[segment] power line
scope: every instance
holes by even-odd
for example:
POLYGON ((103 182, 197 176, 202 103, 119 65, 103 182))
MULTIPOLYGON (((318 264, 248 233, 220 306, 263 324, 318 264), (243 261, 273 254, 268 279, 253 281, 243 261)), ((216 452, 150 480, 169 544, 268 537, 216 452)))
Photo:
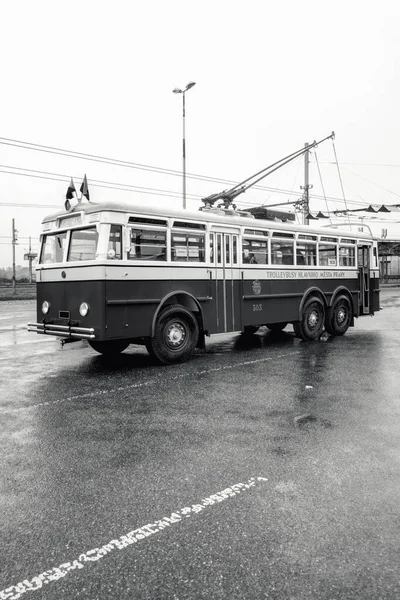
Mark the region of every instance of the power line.
MULTIPOLYGON (((23 141, 0 137, 0 144, 3 144, 20 148, 33 150, 99 162, 120 166, 139 169, 181 177, 182 173, 178 171, 116 159, 80 152, 67 150, 23 141)), ((175 198, 180 198, 180 192, 122 184, 111 182, 104 182, 93 180, 92 185, 105 188, 125 191, 138 192, 145 194, 175 198)), ((55 174, 16 167, 3 166, 0 172, 5 173, 63 182, 69 181, 69 176, 61 174, 55 174), (14 172, 6 169, 23 170, 29 173, 14 172)), ((223 179, 188 173, 187 177, 204 181, 231 185, 236 183, 223 179)), ((264 186, 254 186, 254 189, 283 194, 295 195, 301 199, 301 193, 264 186)), ((329 197, 313 194, 313 199, 328 200, 344 203, 348 202, 355 205, 364 205, 364 202, 349 200, 333 197, 329 197)), ((39 207, 58 207, 58 205, 51 205, 0 203, 4 206, 39 207)), ((198 199, 203 196, 193 194, 188 194, 191 199, 198 199)), ((248 205, 254 204, 254 202, 240 201, 241 204, 248 205)), ((338 162, 330 163, 338 166, 338 162)))
MULTIPOLYGON (((0 144, 12 146, 19 148, 43 152, 98 162, 118 166, 143 170, 180 177, 182 177, 182 172, 180 171, 133 162, 90 154, 76 151, 72 151, 44 145, 7 138, 0 137, 0 144)), ((234 182, 230 180, 197 174, 187 173, 186 177, 193 179, 214 183, 218 183, 230 185, 237 185, 238 182, 234 182)), ((282 190, 272 187, 255 185, 252 189, 264 190, 264 191, 288 194, 293 192, 289 190, 282 190)), ((340 200, 342 199, 330 198, 333 200, 340 200)), ((319 199, 325 199, 321 195, 319 199)), ((314 198, 319 198, 315 194, 314 198)), ((300 198, 301 193, 297 194, 300 198)), ((68 177, 63 175, 62 177, 68 177)))
MULTIPOLYGON (((90 180, 90 186, 138 193, 175 198, 180 198, 181 194, 172 190, 167 190, 137 186, 133 186, 129 184, 121 184, 117 182, 111 182, 99 180, 90 180)), ((71 177, 67 175, 36 170, 20 167, 14 167, 6 165, 0 165, 0 172, 3 173, 28 177, 37 178, 50 181, 56 181, 68 183, 71 177), (28 171, 25 173, 20 171, 28 171)), ((5 206, 48 208, 59 208, 59 204, 55 205, 44 204, 12 203, 0 202, 0 205, 5 206)), ((258 189, 270 190, 276 193, 292 196, 301 197, 301 192, 295 192, 293 190, 282 190, 278 188, 260 188, 258 189)), ((347 203, 341 198, 312 194, 312 198, 326 201, 327 199, 336 202, 347 203)), ((240 200, 240 204, 249 206, 254 205, 255 201, 240 200)), ((347 200, 349 203, 363 206, 369 203, 351 200, 347 200)), ((198 194, 187 194, 190 199, 197 200, 203 197, 198 194)), ((293 204, 295 201, 288 201, 288 205, 293 204)))
MULTIPOLYGON (((358 166, 375 167, 381 167, 396 168, 400 167, 400 164, 383 164, 365 163, 343 162, 341 162, 340 165, 358 166)), ((331 161, 320 161, 320 163, 327 164, 336 165, 336 163, 331 161)))
MULTIPOLYGON (((128 184, 121 184, 117 182, 111 182, 92 179, 94 180, 90 180, 91 186, 98 187, 108 188, 117 190, 120 189, 124 191, 136 191, 143 193, 175 197, 180 198, 181 194, 172 190, 165 190, 156 188, 152 188, 140 186, 135 186, 128 184)), ((7 165, 0 165, 0 172, 42 179, 53 181, 58 181, 66 183, 70 182, 70 176, 58 173, 54 173, 19 167, 14 167, 7 165), (27 171, 27 173, 23 173, 20 171, 27 171), (13 171, 9 171, 8 169, 13 169, 13 171)), ((201 195, 192 194, 188 195, 194 198, 201 198, 201 195)), ((79 178, 74 175, 75 180, 79 178)))

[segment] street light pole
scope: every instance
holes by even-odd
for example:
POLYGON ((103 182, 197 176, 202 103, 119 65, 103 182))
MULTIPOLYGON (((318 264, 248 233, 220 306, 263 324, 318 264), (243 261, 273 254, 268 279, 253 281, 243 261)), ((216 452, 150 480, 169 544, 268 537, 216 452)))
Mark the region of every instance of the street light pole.
POLYGON ((183 203, 183 209, 186 209, 186 144, 185 121, 185 95, 186 91, 193 87, 195 84, 195 82, 189 82, 185 89, 174 88, 173 93, 181 93, 183 98, 183 142, 182 146, 183 168, 183 179, 182 183, 183 203))

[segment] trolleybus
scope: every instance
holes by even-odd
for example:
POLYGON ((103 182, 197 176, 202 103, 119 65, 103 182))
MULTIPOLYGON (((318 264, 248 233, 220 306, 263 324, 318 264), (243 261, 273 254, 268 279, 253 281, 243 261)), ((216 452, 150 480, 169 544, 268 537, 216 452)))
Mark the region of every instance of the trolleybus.
POLYGON ((160 363, 175 363, 188 359, 196 347, 204 348, 206 336, 230 332, 252 333, 262 326, 279 331, 292 324, 296 335, 304 340, 316 340, 325 329, 332 336, 343 335, 359 316, 374 314, 379 308, 379 279, 377 242, 367 233, 304 225, 262 218, 230 208, 205 207, 198 211, 169 208, 161 209, 115 203, 97 204, 81 202, 69 211, 64 210, 45 218, 42 223, 41 244, 36 273, 37 289, 37 322, 28 324, 28 329, 43 335, 58 336, 65 340, 86 340, 95 351, 109 355, 121 352, 131 344, 142 344, 160 363))

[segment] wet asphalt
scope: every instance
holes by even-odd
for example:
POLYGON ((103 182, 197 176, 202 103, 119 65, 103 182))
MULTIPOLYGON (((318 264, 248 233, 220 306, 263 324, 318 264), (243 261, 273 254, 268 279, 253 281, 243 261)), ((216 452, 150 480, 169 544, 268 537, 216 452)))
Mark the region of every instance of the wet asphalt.
POLYGON ((26 332, 23 325, 35 317, 34 301, 0 302, 0 600, 21 598, 102 600, 109 599, 287 599, 291 600, 400 599, 399 565, 400 485, 400 288, 383 289, 380 311, 375 317, 361 317, 345 336, 307 344, 295 338, 291 326, 278 336, 262 330, 249 341, 237 335, 217 336, 207 342, 207 348, 182 365, 157 367, 142 347, 132 347, 110 362, 81 342, 61 346, 59 340, 26 332), (153 525, 145 531, 125 536, 147 524, 153 525))

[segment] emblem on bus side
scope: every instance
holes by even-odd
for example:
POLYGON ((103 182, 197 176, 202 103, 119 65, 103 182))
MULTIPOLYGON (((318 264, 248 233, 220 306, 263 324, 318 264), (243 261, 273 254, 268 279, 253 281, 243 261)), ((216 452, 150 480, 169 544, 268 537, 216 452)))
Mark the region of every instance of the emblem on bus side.
POLYGON ((261 284, 259 280, 254 280, 252 284, 252 288, 254 295, 259 295, 261 292, 261 284))

